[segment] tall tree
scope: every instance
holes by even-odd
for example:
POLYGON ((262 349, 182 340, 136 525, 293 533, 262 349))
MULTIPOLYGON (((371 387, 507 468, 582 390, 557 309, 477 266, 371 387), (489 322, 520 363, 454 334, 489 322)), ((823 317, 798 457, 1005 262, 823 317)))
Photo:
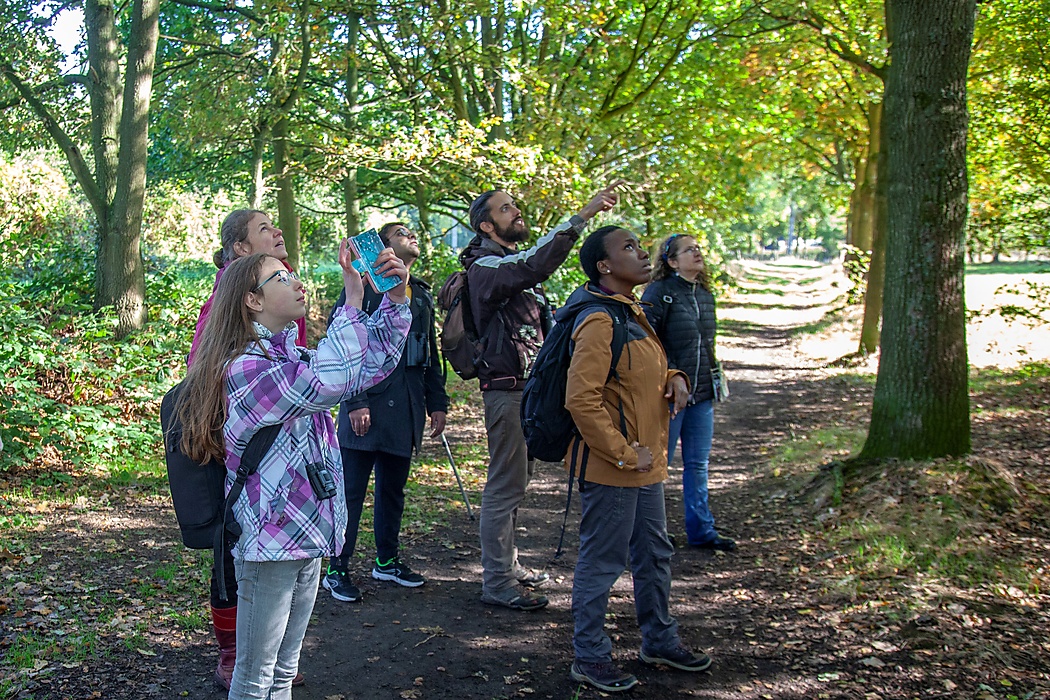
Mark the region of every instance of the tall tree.
POLYGON ((887 0, 887 27, 890 44, 885 103, 886 154, 888 203, 885 304, 880 359, 869 433, 860 458, 924 458, 964 454, 970 450, 970 434, 963 284, 965 231, 968 203, 966 156, 967 119, 966 80, 975 20, 975 0, 887 0))
MULTIPOLYGON (((58 77, 38 82, 33 75, 24 75, 21 61, 0 53, 0 72, 64 154, 79 185, 93 211, 96 222, 95 307, 113 306, 118 320, 117 332, 120 336, 143 325, 146 318, 144 269, 140 250, 142 215, 145 199, 149 111, 158 38, 159 0, 133 0, 126 22, 121 22, 119 6, 112 0, 87 0, 84 9, 88 69, 84 75, 58 77), (90 164, 76 135, 63 124, 62 110, 76 100, 76 92, 55 91, 55 84, 83 86, 90 104, 90 164), (127 41, 123 56, 121 40, 127 41)), ((27 29, 34 25, 32 10, 23 28, 27 43, 41 40, 38 34, 27 29)), ((37 74, 59 76, 62 70, 56 64, 33 71, 37 74)))

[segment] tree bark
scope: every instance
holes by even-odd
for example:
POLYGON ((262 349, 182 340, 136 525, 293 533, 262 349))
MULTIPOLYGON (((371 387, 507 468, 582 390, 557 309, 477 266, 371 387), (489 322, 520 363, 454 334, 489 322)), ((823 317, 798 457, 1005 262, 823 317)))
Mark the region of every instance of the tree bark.
POLYGON ((975 0, 886 0, 890 64, 887 74, 884 127, 887 132, 887 183, 888 203, 885 305, 880 360, 868 437, 860 457, 917 459, 961 455, 970 451, 970 432, 963 273, 965 230, 968 205, 966 159, 967 112, 966 81, 975 17, 975 0))
POLYGON ((133 5, 119 132, 119 155, 115 177, 115 195, 110 213, 105 253, 96 263, 97 275, 103 278, 103 295, 95 300, 97 306, 113 305, 117 316, 117 335, 122 336, 134 329, 141 328, 146 320, 144 267, 141 255, 141 233, 147 175, 148 139, 148 122, 159 29, 159 0, 137 0, 133 5))
POLYGON ((274 124, 273 132, 274 159, 279 225, 283 233, 286 250, 288 254, 287 262, 294 268, 300 267, 300 222, 295 203, 294 177, 291 171, 288 144, 288 118, 281 118, 274 124))
POLYGON ((874 118, 870 121, 873 145, 867 161, 871 183, 862 192, 863 205, 869 209, 867 217, 857 220, 869 245, 870 257, 866 279, 863 319, 858 350, 862 354, 871 354, 878 348, 884 300, 887 234, 887 183, 885 177, 880 177, 880 173, 885 173, 888 148, 886 133, 881 124, 882 106, 871 112, 874 118))
MULTIPOLYGON (((347 62, 344 124, 349 133, 353 133, 356 126, 356 111, 359 93, 358 42, 361 14, 351 10, 348 14, 347 29, 347 62)), ((358 168, 350 167, 343 183, 346 233, 347 237, 357 236, 360 231, 360 210, 358 186, 358 168)))

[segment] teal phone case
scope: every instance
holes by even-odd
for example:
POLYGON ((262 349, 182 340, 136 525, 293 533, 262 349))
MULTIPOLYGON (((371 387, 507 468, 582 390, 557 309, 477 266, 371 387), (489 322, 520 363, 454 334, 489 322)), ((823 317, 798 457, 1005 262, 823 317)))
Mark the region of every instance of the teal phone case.
POLYGON ((348 244, 358 257, 352 262, 352 266, 360 273, 366 276, 373 289, 378 293, 384 293, 399 285, 401 281, 397 276, 384 277, 376 269, 376 259, 385 247, 375 229, 370 229, 360 234, 348 239, 348 244))

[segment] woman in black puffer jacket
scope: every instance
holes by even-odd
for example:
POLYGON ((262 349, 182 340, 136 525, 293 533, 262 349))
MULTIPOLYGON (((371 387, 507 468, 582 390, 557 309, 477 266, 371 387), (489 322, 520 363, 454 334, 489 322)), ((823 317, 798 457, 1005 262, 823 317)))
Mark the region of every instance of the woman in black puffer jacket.
POLYGON ((653 272, 653 281, 644 292, 643 301, 651 303, 644 310, 667 353, 669 368, 681 370, 689 377, 691 394, 687 407, 670 420, 668 459, 670 465, 680 436, 682 442, 684 503, 687 540, 690 546, 727 551, 735 550, 735 542, 718 534, 708 502, 708 465, 713 435, 714 390, 710 371, 715 362, 714 349, 716 326, 715 305, 703 256, 695 238, 676 233, 661 244, 653 272))

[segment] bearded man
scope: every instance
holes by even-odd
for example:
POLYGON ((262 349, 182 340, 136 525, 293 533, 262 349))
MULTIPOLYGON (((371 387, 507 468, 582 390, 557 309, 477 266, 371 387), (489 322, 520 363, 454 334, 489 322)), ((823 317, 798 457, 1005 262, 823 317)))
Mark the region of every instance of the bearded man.
POLYGON ((547 606, 548 599, 531 591, 549 580, 547 572, 529 570, 519 563, 515 541, 516 516, 533 472, 533 461, 529 459, 520 420, 521 393, 528 373, 551 323, 551 312, 541 286, 566 259, 592 217, 617 205, 621 180, 598 192, 579 213, 564 221, 525 250, 518 247, 529 239, 529 232, 515 199, 501 189, 486 192, 475 199, 469 209, 470 224, 476 235, 458 256, 467 274, 473 321, 485 340, 478 375, 484 402, 489 458, 487 480, 482 499, 480 529, 483 575, 482 602, 518 610, 534 610, 547 606))

